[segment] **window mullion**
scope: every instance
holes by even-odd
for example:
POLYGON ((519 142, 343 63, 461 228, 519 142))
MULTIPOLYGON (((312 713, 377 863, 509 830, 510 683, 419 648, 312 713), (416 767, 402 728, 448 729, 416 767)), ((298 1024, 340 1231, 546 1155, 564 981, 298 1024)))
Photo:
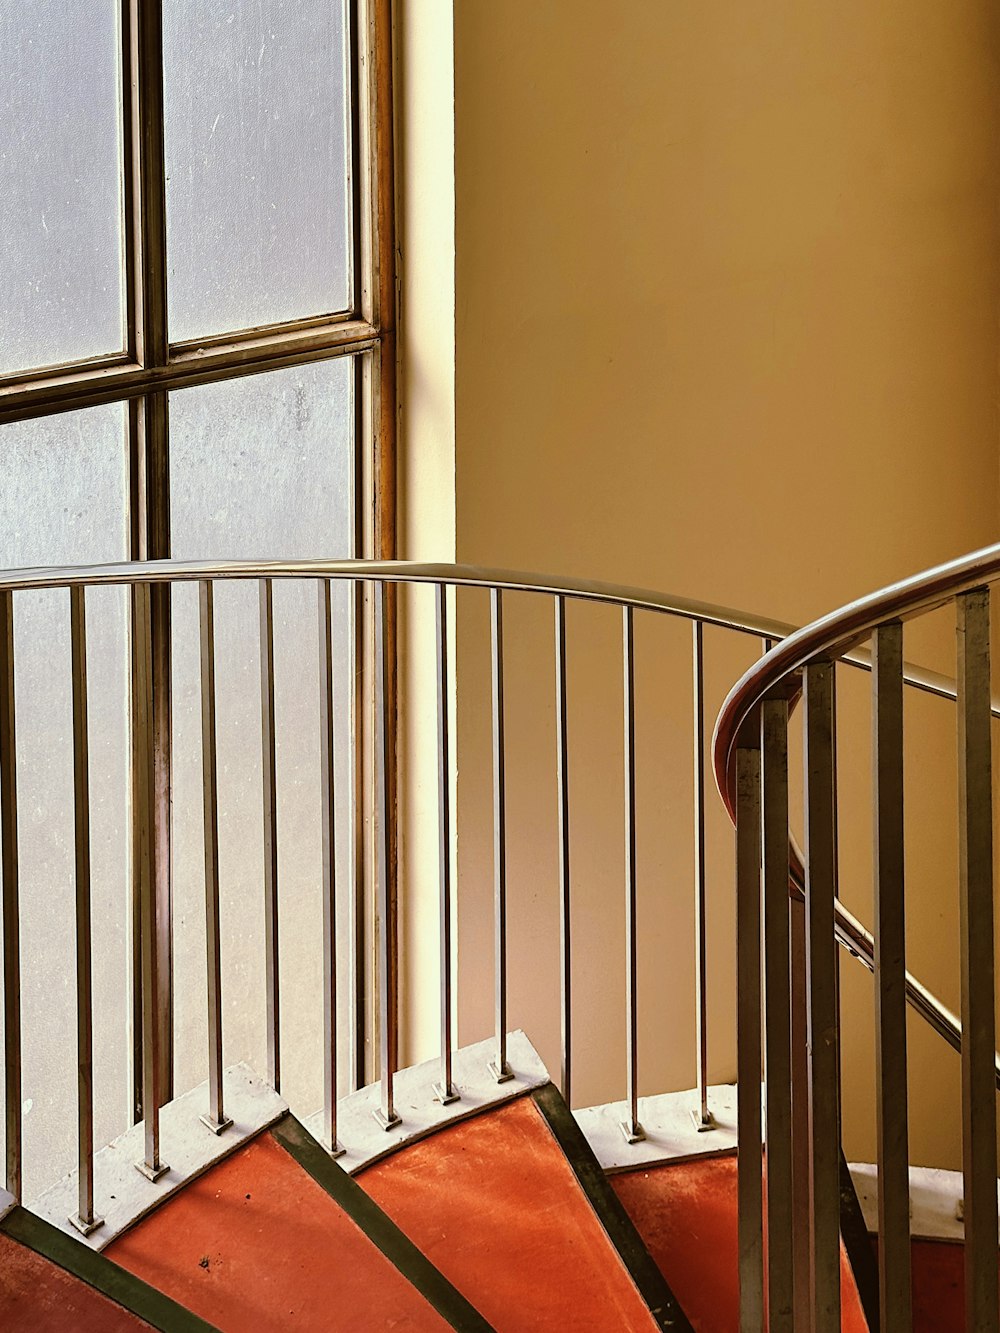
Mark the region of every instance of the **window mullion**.
MULTIPOLYGON (((143 370, 165 367, 168 359, 166 229, 163 115, 162 8, 161 0, 126 0, 129 41, 129 108, 126 156, 130 249, 126 257, 130 268, 128 321, 133 353, 143 370)), ((152 588, 150 604, 152 650, 154 802, 150 860, 157 953, 155 1011, 158 1034, 156 1060, 142 1045, 141 994, 133 1017, 137 1108, 151 1096, 161 1104, 172 1096, 173 981, 171 903, 171 627, 169 586, 152 588)), ((130 447, 133 475, 130 490, 136 509, 132 525, 136 546, 132 554, 139 559, 162 559, 170 556, 168 401, 164 390, 141 396, 129 417, 132 433, 130 447)), ((138 923, 138 900, 142 887, 137 881, 140 858, 133 856, 133 923, 138 923)), ((139 931, 133 929, 133 967, 136 978, 140 975, 139 931)))

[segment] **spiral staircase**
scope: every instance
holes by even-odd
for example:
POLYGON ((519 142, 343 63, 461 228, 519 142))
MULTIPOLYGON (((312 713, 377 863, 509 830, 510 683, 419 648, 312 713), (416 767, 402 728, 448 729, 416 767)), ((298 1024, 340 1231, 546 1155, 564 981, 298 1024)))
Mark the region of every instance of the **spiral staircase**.
POLYGON ((993 795, 990 588, 1000 577, 998 546, 884 589, 800 630, 735 611, 633 589, 461 567, 351 561, 159 563, 9 572, 0 578, 0 830, 2 885, 5 1191, 0 1194, 0 1326, 14 1330, 249 1329, 998 1329, 993 795), (25 1174, 22 996, 36 964, 20 935, 16 621, 20 597, 44 588, 68 597, 72 654, 77 1062, 65 1072, 65 1098, 74 1103, 76 1170, 36 1190, 25 1174), (640 1096, 641 1010, 637 860, 637 621, 663 618, 690 626, 693 755, 694 1031, 661 1021, 664 1038, 694 1052, 695 1086, 640 1096), (608 912, 624 910, 623 1084, 620 1100, 583 1108, 573 1096, 576 1068, 619 1059, 574 1020, 590 978, 574 952, 573 764, 567 606, 608 607, 621 621, 622 882, 608 886, 608 912), (124 587, 130 599, 131 830, 136 978, 134 1029, 136 1107, 132 1126, 110 1144, 95 1143, 91 808, 97 773, 89 745, 87 624, 95 588, 124 587), (312 1004, 322 1016, 323 1105, 293 1106, 281 1095, 283 1001, 279 939, 273 585, 287 580, 313 587, 319 619, 323 978, 312 1004), (524 597, 551 608, 557 841, 559 1069, 555 1077, 510 1017, 507 852, 518 835, 507 801, 508 722, 519 701, 505 670, 504 609, 524 597), (220 896, 215 590, 233 580, 259 588, 265 931, 261 978, 268 1039, 263 1069, 226 1062, 220 896), (162 1001, 169 967, 158 914, 169 897, 170 797, 161 694, 163 612, 180 584, 198 587, 207 1028, 200 1086, 170 1087, 175 1035, 162 1001), (914 690, 944 700, 956 714, 959 852, 954 888, 961 920, 961 1015, 953 1014, 905 968, 904 701, 914 690), (493 1031, 469 1044, 455 924, 454 662, 456 589, 489 601, 493 956, 478 961, 492 991, 493 1031), (398 701, 434 717, 438 831, 438 949, 432 977, 407 971, 395 893, 398 701), (709 759, 735 828, 737 1083, 709 1084, 707 979, 709 926, 705 774, 709 759), (838 762, 837 681, 847 673, 871 676, 874 923, 871 932, 840 902, 838 797, 853 768, 838 762), (962 1058, 963 1172, 914 1168, 908 1155, 907 1006, 962 1058), (849 1166, 842 1151, 839 944, 874 975, 878 1160, 849 1166), (335 793, 333 588, 351 586, 355 677, 366 687, 351 760, 362 774, 346 828, 335 793), (706 736, 706 630, 763 650, 725 699, 710 747, 706 736), (954 679, 904 660, 903 624, 953 607, 958 644, 954 679), (336 847, 346 839, 369 869, 372 937, 341 938, 336 847), (403 971, 407 987, 432 985, 440 1035, 433 1060, 400 1067, 403 971), (433 644, 433 687, 415 699, 400 691, 394 669, 400 616, 423 615, 433 644), (358 1024, 371 1035, 372 1055, 348 1076, 337 1064, 343 1027, 358 1024), (346 950, 356 971, 358 1012, 344 1015, 337 975, 346 950), (801 729, 801 775, 788 754, 801 729))

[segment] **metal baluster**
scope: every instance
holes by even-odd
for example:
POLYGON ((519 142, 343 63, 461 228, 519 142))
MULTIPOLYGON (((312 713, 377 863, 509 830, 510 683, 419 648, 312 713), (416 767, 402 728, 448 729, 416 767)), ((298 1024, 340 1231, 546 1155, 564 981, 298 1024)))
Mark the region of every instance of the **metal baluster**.
POLYGON ((883 1333, 911 1326, 911 1270, 909 1210, 904 888, 902 624, 896 622, 877 628, 873 636, 872 683, 874 847, 876 1041, 876 1114, 877 1120, 880 1313, 883 1333))
POLYGON ((572 983, 570 841, 568 769, 568 738, 565 597, 558 594, 554 600, 557 756, 557 804, 559 836, 561 1065, 561 1090, 564 1101, 571 1107, 572 1085, 572 983))
POLYGON ((506 1031, 507 1019, 507 992, 506 816, 503 624, 502 590, 491 587, 491 662, 493 742, 493 789, 495 949, 494 979, 495 991, 495 1031, 497 1054, 488 1067, 498 1083, 513 1078, 507 1059, 506 1031))
POLYGON ((266 1030, 267 1034, 267 1079, 276 1091, 280 1091, 281 1065, 277 817, 273 621, 273 588, 271 579, 263 578, 259 580, 260 666, 262 745, 262 772, 264 875, 266 1030))
POLYGON ((624 798, 625 838, 626 935, 627 1119, 620 1125, 627 1142, 634 1143, 645 1140, 645 1132, 638 1118, 638 973, 635 768, 634 645, 634 614, 631 605, 623 608, 624 798))
POLYGON ((161 1052, 161 1024, 158 1018, 157 1000, 160 990, 161 955, 156 942, 156 900, 154 880, 156 862, 153 689, 151 623, 151 590, 148 584, 133 584, 135 719, 132 786, 136 831, 134 844, 138 863, 134 869, 138 882, 140 940, 143 1085, 144 1158, 134 1165, 149 1179, 156 1182, 169 1168, 161 1159, 159 1113, 164 1100, 163 1067, 161 1052))
POLYGON ((964 1197, 966 1327, 984 1331, 998 1329, 997 1253, 998 1249, 994 987, 995 983, 993 869, 990 630, 990 591, 983 587, 957 598, 959 831, 960 875, 963 1159, 964 1197))
POLYGON ((740 1327, 743 1333, 759 1333, 764 1327, 764 1265, 761 1086, 761 763, 759 747, 740 747, 736 751, 737 1014, 738 1188, 738 1237, 740 1304, 740 1327))
POLYGON ((324 1146, 333 1157, 339 1157, 344 1151, 338 1140, 337 1112, 338 1094, 338 1064, 337 1053, 338 1029, 336 823, 335 753, 335 704, 332 629, 332 582, 323 578, 317 582, 319 627, 320 764, 323 926, 324 1146))
POLYGON ((200 580, 199 598, 204 842, 209 1091, 209 1110, 201 1119, 214 1133, 221 1134, 232 1122, 223 1109, 223 1051, 221 967, 220 910, 215 658, 214 613, 214 586, 211 580, 200 580))
POLYGON ((793 1329, 794 1269, 792 1130, 790 942, 788 899, 788 785, 787 740, 788 706, 785 699, 766 699, 761 707, 764 964, 764 1001, 766 1108, 765 1130, 768 1316, 771 1333, 793 1329))
POLYGON ((20 1202, 22 1191, 22 1108, 19 895, 18 860, 13 595, 9 589, 0 592, 0 838, 2 842, 2 900, 4 1016, 6 1189, 20 1202))
POLYGON ((88 701, 85 588, 73 585, 70 589, 72 698, 74 773, 76 952, 78 1079, 78 1211, 68 1219, 85 1237, 102 1225, 103 1219, 96 1215, 94 1205, 93 1025, 92 980, 91 885, 88 701))
POLYGON ((380 1079, 380 1103, 374 1114, 378 1123, 387 1131, 401 1122, 394 1105, 394 1081, 397 1057, 398 1015, 396 1009, 397 933, 394 901, 389 880, 390 857, 389 788, 391 765, 389 724, 390 668, 387 649, 389 635, 386 585, 380 581, 374 584, 375 676, 376 690, 375 743, 375 811, 377 846, 377 908, 380 1079))
POLYGON ((832 662, 813 662, 805 670, 804 697, 805 722, 804 735, 806 904, 810 1141, 809 1193, 811 1297, 813 1327, 820 1333, 840 1329, 840 1230, 839 1207, 840 1138, 839 1045, 834 905, 837 881, 835 723, 835 667, 832 662))
POLYGON ((437 718, 439 844, 440 978, 441 1078, 434 1090, 438 1100, 446 1106, 460 1099, 453 1080, 452 979, 452 874, 451 772, 450 751, 447 585, 439 584, 435 587, 436 634, 437 718))
POLYGON ((795 1329, 812 1330, 811 1307, 811 1226, 810 1205, 811 1177, 811 1148, 809 1108, 809 1089, 807 931, 806 906, 801 899, 789 896, 787 902, 789 929, 791 1047, 792 1161, 793 1310, 795 1329))
POLYGON ((346 823, 349 840, 349 872, 348 884, 350 897, 348 962, 350 1005, 348 1020, 350 1028, 350 1086, 355 1092, 368 1083, 369 996, 370 992, 369 965, 375 943, 371 940, 367 888, 367 822, 362 794, 366 791, 366 747, 363 737, 369 715, 368 674, 363 663, 368 587, 359 580, 348 585, 349 687, 349 763, 347 767, 346 823))
POLYGON ((704 801, 705 784, 704 773, 705 751, 703 622, 694 619, 692 627, 693 697, 693 779, 695 858, 695 976, 696 1000, 697 1091, 698 1105, 692 1113, 696 1129, 706 1131, 714 1128, 715 1123, 708 1105, 708 1040, 706 979, 707 967, 706 870, 705 812, 704 801))

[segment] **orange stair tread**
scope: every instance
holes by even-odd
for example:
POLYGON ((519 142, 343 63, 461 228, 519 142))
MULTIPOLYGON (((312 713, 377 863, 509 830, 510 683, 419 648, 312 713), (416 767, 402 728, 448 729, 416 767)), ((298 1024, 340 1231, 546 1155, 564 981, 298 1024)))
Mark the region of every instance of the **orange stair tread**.
MULTIPOLYGON (((737 1243, 737 1164, 735 1156, 691 1160, 616 1174, 610 1182, 697 1332, 716 1333, 739 1328, 738 1248, 737 1243)), ((847 1333, 866 1333, 867 1326, 848 1261, 842 1249, 841 1260, 842 1329, 847 1333)))
POLYGON ((149 1324, 48 1259, 0 1231, 0 1328, 25 1333, 64 1333, 69 1328, 75 1333, 131 1333, 151 1328, 149 1324))
POLYGON ((436 1333, 450 1326, 327 1193, 268 1133, 263 1133, 197 1179, 108 1247, 104 1254, 216 1326, 232 1333, 304 1330, 394 1329, 436 1333))
POLYGON ((600 1223, 562 1151, 530 1097, 522 1097, 451 1126, 364 1170, 357 1178, 364 1189, 467 1298, 503 1333, 572 1327, 577 1333, 625 1333, 656 1328, 655 1322, 600 1223))

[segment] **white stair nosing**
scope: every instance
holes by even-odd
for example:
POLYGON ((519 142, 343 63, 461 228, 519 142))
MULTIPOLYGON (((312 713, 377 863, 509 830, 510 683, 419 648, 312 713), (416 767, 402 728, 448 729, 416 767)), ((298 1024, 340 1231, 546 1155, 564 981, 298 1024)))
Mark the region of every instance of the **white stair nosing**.
POLYGON ((78 1206, 78 1172, 74 1171, 43 1192, 28 1205, 31 1211, 97 1252, 189 1182, 285 1114, 288 1104, 245 1063, 229 1067, 224 1074, 224 1105, 233 1124, 217 1135, 199 1119, 208 1111, 208 1086, 205 1082, 162 1107, 160 1114, 161 1157, 168 1170, 155 1182, 150 1181, 135 1165, 144 1155, 144 1125, 141 1121, 94 1155, 95 1209, 104 1222, 86 1237, 68 1220, 78 1206))
MULTIPOLYGON (((548 1071, 523 1031, 517 1030, 507 1035, 507 1060, 513 1077, 499 1083, 488 1067, 497 1050, 493 1038, 455 1051, 453 1058, 453 1082, 460 1098, 445 1105, 435 1098, 434 1086, 440 1081, 441 1066, 438 1058, 399 1071, 394 1078, 394 1104, 400 1123, 384 1130, 374 1117, 379 1105, 380 1084, 371 1084, 337 1102, 337 1138, 343 1153, 335 1159, 339 1166, 352 1175, 409 1143, 491 1107, 502 1104, 550 1082, 548 1071)), ((319 1139, 323 1132, 323 1111, 319 1111, 304 1120, 305 1127, 319 1139)))

